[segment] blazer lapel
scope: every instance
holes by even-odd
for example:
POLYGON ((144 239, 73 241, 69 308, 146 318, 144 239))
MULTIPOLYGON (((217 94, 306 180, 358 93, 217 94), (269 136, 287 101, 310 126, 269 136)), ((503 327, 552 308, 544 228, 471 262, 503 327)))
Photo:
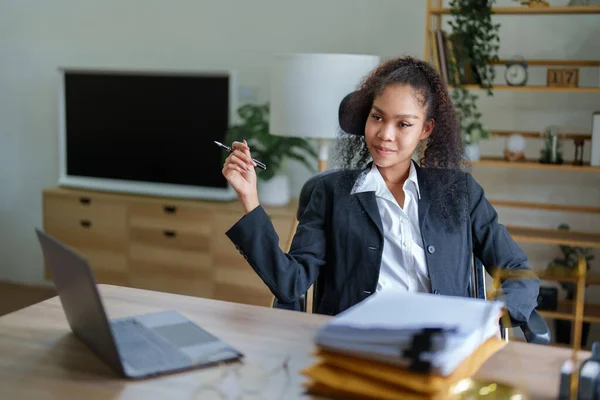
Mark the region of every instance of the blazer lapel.
POLYGON ((420 199, 418 205, 419 225, 422 232, 423 230, 423 225, 426 218, 429 209, 431 204, 431 191, 426 178, 426 171, 414 163, 415 168, 417 172, 417 179, 419 183, 420 199))
POLYGON ((360 192, 362 193, 357 193, 353 196, 356 196, 368 215, 377 227, 381 235, 383 236, 383 230, 382 223, 377 204, 376 197, 374 192, 360 192))
MULTIPOLYGON (((364 209, 366 213, 378 229, 381 236, 383 237, 383 228, 382 223, 377 204, 375 193, 371 191, 355 193, 352 195, 356 196, 364 209)), ((356 185, 358 180, 362 178, 370 169, 372 165, 372 161, 361 171, 356 171, 358 172, 354 181, 354 185, 356 185)))

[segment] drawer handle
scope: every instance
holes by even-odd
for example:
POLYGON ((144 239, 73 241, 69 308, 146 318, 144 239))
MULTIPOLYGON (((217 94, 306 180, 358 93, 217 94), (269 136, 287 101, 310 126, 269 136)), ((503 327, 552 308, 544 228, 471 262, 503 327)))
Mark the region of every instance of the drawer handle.
POLYGON ((85 228, 88 228, 92 226, 91 221, 87 220, 81 220, 80 223, 81 226, 85 228))
POLYGON ((171 238, 177 237, 176 236, 176 231, 168 230, 164 230, 166 231, 163 231, 164 236, 171 238))
POLYGON ((81 197, 79 200, 82 205, 87 205, 91 204, 91 199, 87 197, 81 197))
POLYGON ((176 213, 177 209, 175 206, 164 206, 164 209, 165 213, 169 214, 173 214, 176 213))

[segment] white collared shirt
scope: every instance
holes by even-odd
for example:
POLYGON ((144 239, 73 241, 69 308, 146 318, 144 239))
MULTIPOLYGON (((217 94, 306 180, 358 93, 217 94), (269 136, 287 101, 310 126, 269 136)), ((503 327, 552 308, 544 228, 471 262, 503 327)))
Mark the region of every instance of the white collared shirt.
POLYGON ((400 207, 386 184, 374 162, 362 181, 357 181, 353 189, 352 194, 371 191, 375 193, 383 228, 384 242, 377 292, 384 290, 395 289, 406 291, 430 292, 431 288, 420 229, 418 213, 418 199, 420 199, 420 191, 415 167, 411 161, 409 175, 403 186, 405 197, 404 206, 400 207))

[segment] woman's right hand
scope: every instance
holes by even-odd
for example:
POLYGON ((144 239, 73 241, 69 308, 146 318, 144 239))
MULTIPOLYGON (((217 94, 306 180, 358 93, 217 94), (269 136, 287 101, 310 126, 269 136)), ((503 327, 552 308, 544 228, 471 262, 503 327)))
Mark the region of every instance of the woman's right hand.
POLYGON ((226 159, 222 172, 224 176, 236 192, 247 214, 259 205, 257 190, 257 181, 255 169, 256 164, 252 160, 251 153, 246 141, 242 142, 233 142, 232 147, 233 151, 226 159))

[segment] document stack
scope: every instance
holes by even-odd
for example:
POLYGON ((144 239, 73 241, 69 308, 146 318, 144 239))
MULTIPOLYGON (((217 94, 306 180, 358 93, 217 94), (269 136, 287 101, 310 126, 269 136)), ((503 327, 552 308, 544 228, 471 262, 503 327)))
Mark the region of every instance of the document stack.
POLYGON ((310 379, 306 384, 310 392, 334 398, 413 399, 447 399, 452 387, 460 381, 473 375, 485 361, 506 343, 497 338, 500 314, 504 306, 502 302, 477 299, 395 291, 389 291, 376 294, 333 318, 318 331, 314 339, 317 349, 317 362, 301 372, 310 379))

